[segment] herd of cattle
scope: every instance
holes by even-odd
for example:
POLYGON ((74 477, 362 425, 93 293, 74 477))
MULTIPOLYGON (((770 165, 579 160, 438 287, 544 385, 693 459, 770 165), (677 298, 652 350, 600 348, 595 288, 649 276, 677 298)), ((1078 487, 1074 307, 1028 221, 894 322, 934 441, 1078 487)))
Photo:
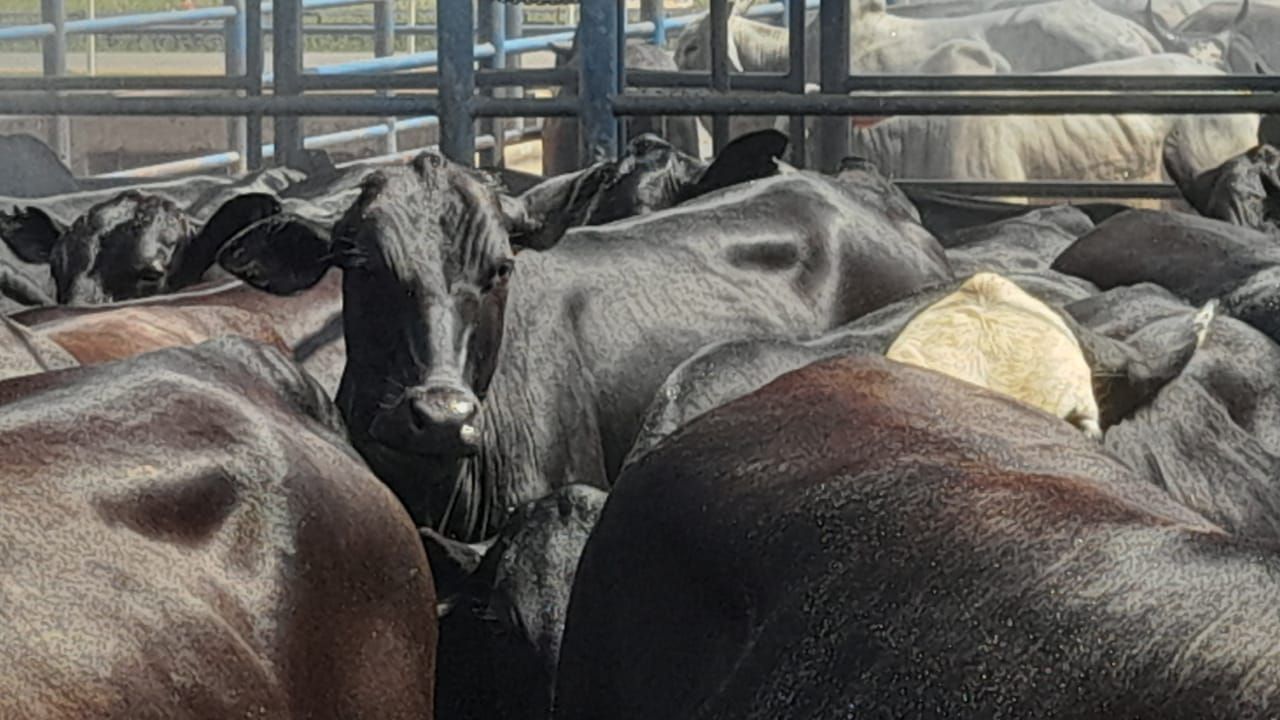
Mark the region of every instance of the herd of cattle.
MULTIPOLYGON (((1030 73, 1085 75, 1205 75, 1270 73, 1280 68, 1280 3, 1270 0, 1080 0, 929 0, 886 6, 884 0, 851 0, 850 67, 853 73, 973 74, 1030 73)), ((1181 166, 1203 171, 1262 142, 1280 143, 1280 128, 1254 114, 1119 115, 906 116, 851 119, 850 148, 891 178, 914 179, 1160 181, 1163 142, 1173 133, 1185 138, 1177 147, 1181 166)), ((746 16, 751 0, 736 0, 729 20, 728 49, 732 71, 780 73, 788 71, 788 30, 746 16)), ((710 19, 704 15, 680 33, 672 54, 635 40, 626 50, 627 68, 656 70, 708 70, 711 56, 710 19)), ((574 129, 562 120, 548 121, 548 151, 544 155, 544 175, 572 170, 576 149, 574 129)), ((692 118, 667 118, 661 127, 680 150, 696 155, 699 122, 692 118)), ((805 79, 816 87, 821 49, 816 10, 805 27, 805 79)), ((785 129, 784 118, 741 117, 731 120, 731 137, 762 128, 785 129)), ((633 130, 638 134, 656 130, 647 120, 633 130)))
MULTIPOLYGON (((904 717, 1271 718, 1280 706, 1280 150, 1259 141, 1258 117, 890 118, 851 124, 857 154, 828 176, 786 164, 787 136, 748 125, 710 162, 696 154, 696 127, 670 121, 630 140, 621 158, 545 177, 464 168, 429 150, 403 166, 338 168, 317 152, 306 169, 274 168, 236 179, 201 177, 131 187, 82 185, 29 137, 0 138, 10 168, 0 188, 0 374, 0 718, 490 718, 575 720, 904 717), (892 176, 1145 178, 1164 172, 1179 185, 1189 212, 1090 203, 1035 206, 899 188, 892 176)), ((1251 72, 1279 66, 1280 34, 1263 32, 1280 6, 1066 0, 1030 5, 991 0, 894 7, 858 4, 853 67, 881 71, 986 67, 993 72, 1251 72)), ((734 12, 732 58, 739 69, 776 68, 778 32, 734 12)), ((706 27, 695 23, 675 48, 679 67, 706 63, 706 27)))

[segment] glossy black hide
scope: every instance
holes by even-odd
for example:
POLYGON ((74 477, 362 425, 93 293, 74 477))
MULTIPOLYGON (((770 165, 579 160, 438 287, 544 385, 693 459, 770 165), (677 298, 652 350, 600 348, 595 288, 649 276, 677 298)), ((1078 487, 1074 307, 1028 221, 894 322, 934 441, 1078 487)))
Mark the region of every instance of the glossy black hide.
POLYGON ((457 719, 542 720, 548 716, 570 593, 582 549, 604 506, 606 495, 602 490, 573 484, 518 509, 495 538, 486 543, 469 545, 449 540, 429 530, 422 531, 442 602, 436 692, 438 717, 457 719))

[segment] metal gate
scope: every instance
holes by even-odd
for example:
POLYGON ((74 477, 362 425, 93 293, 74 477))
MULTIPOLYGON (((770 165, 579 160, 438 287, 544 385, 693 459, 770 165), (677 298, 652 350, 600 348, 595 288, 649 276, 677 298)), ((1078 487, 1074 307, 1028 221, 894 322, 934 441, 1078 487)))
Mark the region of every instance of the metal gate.
MULTIPOLYGON (((626 36, 659 38, 687 23, 689 17, 667 18, 661 0, 643 0, 644 22, 627 24, 620 0, 580 0, 581 71, 576 74, 577 98, 533 98, 512 90, 574 81, 572 70, 507 68, 507 58, 573 36, 569 30, 535 37, 509 37, 513 14, 495 0, 480 0, 480 24, 472 0, 438 0, 437 51, 394 56, 394 0, 226 0, 223 7, 67 22, 63 0, 42 0, 40 25, 0 28, 0 40, 40 39, 43 45, 44 78, 0 78, 0 114, 58 117, 52 136, 54 148, 66 155, 65 117, 75 115, 145 115, 228 116, 232 150, 220 156, 170 164, 169 171, 235 165, 242 169, 260 167, 266 154, 292 164, 309 144, 298 124, 302 116, 366 116, 379 118, 378 124, 345 134, 351 137, 385 137, 387 152, 395 152, 395 130, 408 124, 440 124, 440 149, 456 162, 472 165, 477 144, 476 120, 483 122, 489 136, 481 147, 500 147, 505 138, 522 136, 492 121, 501 118, 575 116, 581 121, 584 162, 617 156, 625 118, 649 115, 711 115, 716 148, 727 142, 729 115, 790 116, 796 159, 804 158, 804 117, 820 118, 812 140, 829 171, 848 151, 845 116, 1280 112, 1280 76, 849 75, 849 0, 793 0, 752 8, 752 14, 781 16, 790 31, 789 72, 776 74, 729 74, 727 0, 710 0, 712 62, 709 72, 627 72, 621 61, 626 36), (226 77, 66 77, 67 35, 208 20, 225 22, 226 77), (362 3, 374 4, 375 59, 311 69, 303 68, 303 10, 362 3), (820 93, 804 94, 805 12, 814 5, 820 14, 820 93), (272 74, 264 73, 263 16, 272 16, 272 74), (262 118, 272 116, 277 143, 263 152, 262 118), (669 87, 669 95, 636 94, 637 87, 669 87), (124 97, 119 91, 149 91, 145 97, 124 97), (435 66, 435 72, 397 72, 435 66)), ((919 183, 982 194, 1157 197, 1171 194, 1169 185, 1137 183, 951 181, 919 183)))

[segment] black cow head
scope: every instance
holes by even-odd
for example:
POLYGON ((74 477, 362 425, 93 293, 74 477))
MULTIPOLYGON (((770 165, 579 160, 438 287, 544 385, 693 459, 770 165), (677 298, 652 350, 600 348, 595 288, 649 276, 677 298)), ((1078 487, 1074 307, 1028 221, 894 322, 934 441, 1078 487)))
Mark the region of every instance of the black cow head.
POLYGON ((1243 74, 1268 74, 1272 72, 1262 54, 1247 36, 1239 31, 1249 13, 1249 0, 1241 0, 1240 11, 1227 28, 1213 33, 1171 29, 1153 10, 1153 0, 1148 0, 1144 13, 1145 26, 1158 40, 1165 51, 1184 54, 1230 73, 1243 74))
POLYGON ((438 154, 428 151, 408 166, 377 171, 364 180, 359 197, 331 230, 287 212, 258 221, 229 240, 218 256, 226 270, 261 289, 278 294, 294 293, 315 284, 332 265, 344 269, 344 324, 348 356, 338 400, 352 432, 398 451, 420 456, 453 457, 475 451, 480 437, 473 422, 494 371, 501 341, 507 282, 513 268, 504 202, 482 175, 449 162, 438 154))
POLYGON ((1270 145, 1260 145, 1210 170, 1197 174, 1182 163, 1176 149, 1178 138, 1175 133, 1165 142, 1164 161, 1166 170, 1188 203, 1204 216, 1270 233, 1280 238, 1280 151, 1270 145))
POLYGON ((440 616, 439 674, 436 687, 438 713, 443 717, 546 718, 578 559, 606 501, 605 492, 584 485, 570 485, 518 509, 492 542, 466 545, 425 529, 421 531, 441 601, 440 616), (494 685, 493 678, 503 678, 499 687, 494 685))
POLYGON ((199 280, 212 261, 214 250, 237 228, 268 212, 273 199, 266 196, 233 199, 224 205, 198 233, 189 215, 165 198, 130 190, 92 207, 68 228, 58 223, 38 208, 26 208, 11 214, 0 214, 0 234, 19 257, 27 262, 48 263, 56 285, 57 302, 65 304, 96 304, 149 296, 181 288, 199 280))
POLYGON ((728 144, 710 165, 684 153, 656 135, 644 135, 634 138, 619 161, 598 163, 580 171, 550 178, 519 196, 521 220, 513 237, 515 244, 534 249, 545 249, 554 245, 569 228, 602 224, 664 209, 733 184, 777 174, 776 160, 785 152, 788 142, 786 135, 774 130, 764 130, 740 136, 728 144))

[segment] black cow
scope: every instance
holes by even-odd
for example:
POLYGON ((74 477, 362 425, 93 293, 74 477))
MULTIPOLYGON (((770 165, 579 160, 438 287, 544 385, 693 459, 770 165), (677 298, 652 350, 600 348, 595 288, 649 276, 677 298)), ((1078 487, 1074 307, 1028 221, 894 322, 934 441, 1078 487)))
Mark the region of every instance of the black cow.
POLYGON ((33 136, 25 134, 0 134, 0 158, 4 161, 5 171, 0 178, 0 197, 31 198, 76 192, 79 187, 71 171, 46 144, 33 136))
POLYGON ((525 253, 513 264, 507 232, 528 215, 518 202, 498 195, 479 176, 426 152, 411 167, 375 173, 331 237, 302 224, 274 220, 257 224, 227 244, 220 259, 225 268, 263 289, 288 293, 312 284, 335 262, 344 268, 344 315, 348 360, 338 398, 358 449, 407 504, 417 521, 469 539, 490 536, 515 507, 572 482, 607 488, 631 444, 652 394, 675 365, 709 342, 738 337, 817 334, 951 276, 941 249, 883 178, 869 174, 839 181, 803 172, 778 176, 719 191, 667 211, 602 226, 574 229, 551 251, 525 253))
MULTIPOLYGON (((1105 446, 1156 487, 1164 488, 1176 499, 1233 533, 1280 541, 1280 492, 1274 480, 1280 472, 1280 347, 1250 326, 1228 317, 1215 321, 1189 364, 1145 406, 1106 431, 1105 446)), ((1124 286, 1065 307, 1079 322, 1148 354, 1164 352, 1179 340, 1193 309, 1156 285, 1124 286)))
POLYGON ((468 545, 445 538, 429 529, 422 530, 442 603, 436 693, 438 715, 443 718, 493 718, 543 720, 549 713, 569 597, 581 551, 604 506, 606 495, 601 489, 572 484, 518 509, 497 537, 484 543, 468 545))
MULTIPOLYGON (((967 228, 987 225, 1003 220, 1015 218, 1036 210, 1037 206, 1023 203, 1010 203, 957 194, 908 186, 902 189, 919 211, 922 224, 938 237, 945 248, 964 241, 952 239, 967 228)), ((1080 203, 1072 206, 1086 214, 1093 223, 1100 222, 1115 214, 1130 209, 1127 205, 1112 203, 1080 203)))
POLYGON ((1280 151, 1269 145, 1263 144, 1227 161, 1220 166, 1198 174, 1183 166, 1173 145, 1180 141, 1172 135, 1165 143, 1164 163, 1167 171, 1188 203, 1202 215, 1267 233, 1280 240, 1280 151))
POLYGON ((632 140, 619 160, 599 162, 582 170, 544 180, 520 194, 523 230, 513 235, 512 241, 523 248, 542 249, 552 247, 570 228, 601 224, 665 209, 728 186, 777 174, 779 170, 776 160, 784 153, 788 143, 787 136, 772 130, 765 130, 737 137, 709 165, 682 151, 655 135, 642 135, 632 140))
POLYGON ((1103 290, 1146 282, 1156 283, 1195 305, 1220 297, 1224 312, 1248 323, 1275 339, 1280 339, 1280 249, 1270 236, 1254 230, 1190 214, 1135 210, 1114 217, 1098 225, 1061 254, 1053 263, 1054 270, 1087 279, 1103 290))
POLYGON ((1280 560, 1276 547, 1229 534, 1134 476, 1128 468, 1064 422, 996 395, 941 375, 872 357, 812 364, 699 419, 622 474, 584 551, 571 600, 559 671, 555 719, 831 720, 855 717, 988 717, 1186 719, 1265 717, 1280 704, 1280 664, 1275 657, 1280 560))
POLYGON ((0 236, 23 262, 48 265, 56 287, 56 301, 63 304, 95 304, 148 296, 185 287, 200 280, 213 263, 217 250, 236 230, 275 210, 270 196, 254 194, 232 198, 218 208, 198 232, 192 217, 168 199, 130 189, 94 206, 66 227, 38 208, 30 207, 11 214, 0 213, 0 236))
POLYGON ((28 718, 431 718, 435 652, 435 598, 427 560, 410 519, 349 447, 337 412, 319 388, 279 353, 241 340, 220 340, 193 348, 163 350, 122 362, 55 372, 0 382, 0 493, 0 565, 5 599, 0 610, 0 716, 28 718))
MULTIPOLYGON (((704 413, 754 391, 787 372, 827 358, 862 355, 884 355, 903 328, 920 312, 957 289, 959 281, 927 290, 877 310, 827 334, 807 340, 778 338, 742 339, 709 345, 676 367, 656 393, 624 466, 632 464, 654 449, 664 439, 704 413)), ((1077 280, 1048 271, 1010 272, 1004 276, 1063 316, 1093 373, 1093 391, 1100 407, 1103 428, 1115 425, 1152 401, 1165 385, 1179 376, 1195 354, 1214 315, 1212 311, 1171 322, 1158 345, 1134 346, 1124 342, 1128 336, 1109 337, 1077 321, 1061 306, 1066 302, 1086 303, 1096 292, 1081 294, 1077 280)))
MULTIPOLYGON (((544 120, 542 136, 542 171, 544 176, 550 177, 575 171, 580 168, 579 157, 580 134, 578 117, 549 117, 544 120)), ((674 117, 638 117, 629 119, 627 123, 628 140, 648 134, 664 138, 680 151, 695 158, 701 158, 697 118, 687 116, 674 117)), ((641 40, 627 40, 623 62, 627 70, 642 70, 675 72, 679 69, 669 51, 641 40)), ((576 32, 572 44, 552 46, 556 56, 555 67, 569 70, 580 71, 581 63, 577 53, 578 38, 576 32)), ((574 76, 560 86, 557 95, 563 97, 577 97, 578 79, 575 71, 574 76)), ((665 92, 659 89, 634 89, 630 91, 642 95, 665 92)))

